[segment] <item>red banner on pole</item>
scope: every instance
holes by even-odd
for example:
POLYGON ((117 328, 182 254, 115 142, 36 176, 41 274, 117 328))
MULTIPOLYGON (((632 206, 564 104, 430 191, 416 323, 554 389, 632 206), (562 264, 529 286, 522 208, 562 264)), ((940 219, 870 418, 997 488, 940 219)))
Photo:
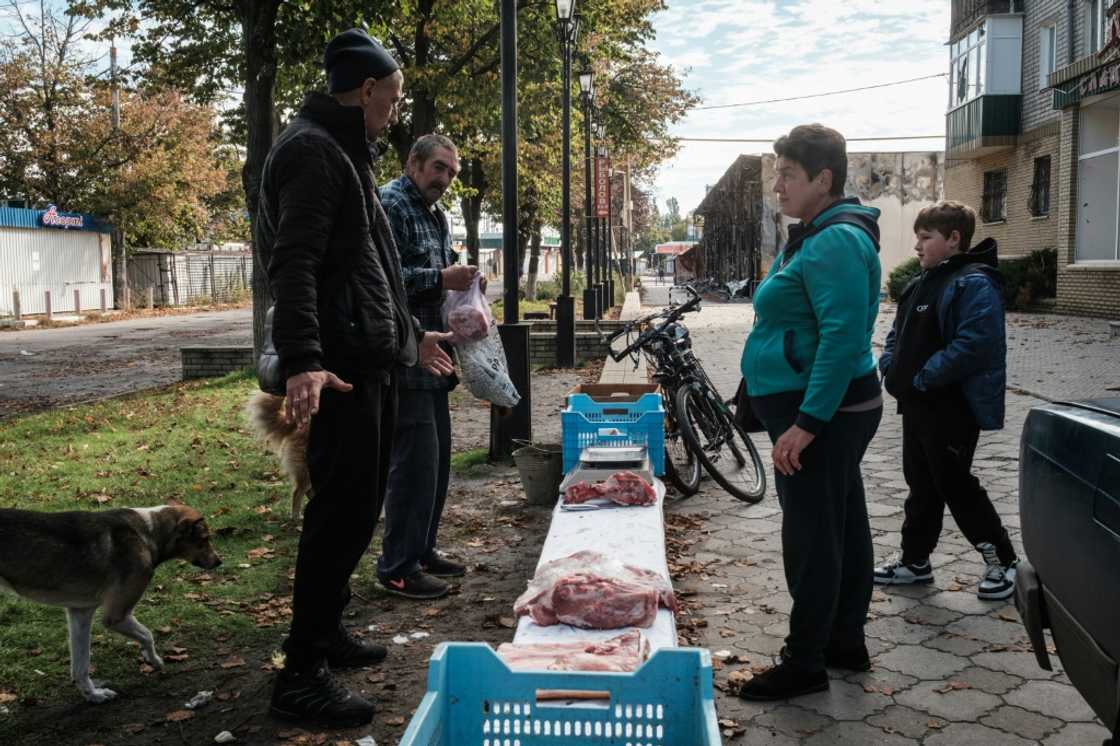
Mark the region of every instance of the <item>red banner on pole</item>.
POLYGON ((595 211, 596 217, 604 218, 609 216, 609 157, 596 157, 595 164, 595 177, 594 181, 595 193, 595 211))

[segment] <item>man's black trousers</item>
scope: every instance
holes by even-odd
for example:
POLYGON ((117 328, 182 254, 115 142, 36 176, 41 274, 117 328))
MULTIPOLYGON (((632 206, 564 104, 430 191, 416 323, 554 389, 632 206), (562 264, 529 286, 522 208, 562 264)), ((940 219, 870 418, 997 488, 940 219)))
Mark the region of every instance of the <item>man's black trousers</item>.
MULTIPOLYGON (((824 648, 848 649, 864 645, 864 628, 873 586, 873 550, 860 463, 883 415, 881 406, 864 412, 837 412, 800 456, 802 469, 788 477, 775 472, 775 483, 782 510, 782 544, 784 569, 788 590, 793 600, 785 657, 790 665, 808 671, 824 670, 824 648)), ((783 416, 763 420, 773 443, 793 424, 798 412, 795 408, 783 416)))
POLYGON ((438 531, 448 491, 450 463, 451 435, 448 390, 402 390, 400 391, 398 426, 394 439, 385 508, 385 531, 381 556, 378 562, 378 575, 384 579, 400 579, 415 572, 435 553, 438 531))
POLYGON ((944 510, 948 506, 958 526, 970 544, 991 543, 996 547, 1001 562, 1009 564, 1016 556, 1008 535, 986 491, 970 470, 978 441, 979 428, 970 415, 954 407, 912 407, 903 412, 903 471, 910 490, 905 503, 905 517, 902 529, 903 562, 918 563, 925 561, 937 545, 942 529, 944 510))
POLYGON ((357 378, 339 374, 355 388, 346 393, 325 389, 321 395, 319 412, 312 418, 307 457, 313 492, 305 510, 296 564, 291 632, 284 646, 289 665, 294 671, 316 666, 340 628, 342 611, 350 599, 350 577, 368 547, 382 509, 396 417, 396 384, 376 378, 357 378))

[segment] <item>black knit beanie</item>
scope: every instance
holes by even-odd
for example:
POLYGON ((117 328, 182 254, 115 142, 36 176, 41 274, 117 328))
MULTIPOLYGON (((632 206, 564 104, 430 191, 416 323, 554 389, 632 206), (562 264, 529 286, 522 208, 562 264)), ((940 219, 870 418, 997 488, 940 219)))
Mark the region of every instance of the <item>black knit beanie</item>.
POLYGON ((333 94, 358 89, 367 78, 381 79, 400 69, 398 63, 379 43, 362 30, 354 28, 339 34, 328 43, 324 53, 324 65, 328 78, 328 91, 333 94))

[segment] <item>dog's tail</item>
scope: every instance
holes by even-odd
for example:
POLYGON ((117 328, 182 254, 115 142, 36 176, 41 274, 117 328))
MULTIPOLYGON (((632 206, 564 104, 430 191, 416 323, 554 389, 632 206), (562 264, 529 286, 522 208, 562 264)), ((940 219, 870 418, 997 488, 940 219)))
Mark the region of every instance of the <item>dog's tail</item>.
POLYGON ((297 424, 286 417, 284 410, 285 398, 258 391, 250 395, 244 410, 247 425, 254 435, 274 451, 279 452, 283 441, 298 429, 297 424))

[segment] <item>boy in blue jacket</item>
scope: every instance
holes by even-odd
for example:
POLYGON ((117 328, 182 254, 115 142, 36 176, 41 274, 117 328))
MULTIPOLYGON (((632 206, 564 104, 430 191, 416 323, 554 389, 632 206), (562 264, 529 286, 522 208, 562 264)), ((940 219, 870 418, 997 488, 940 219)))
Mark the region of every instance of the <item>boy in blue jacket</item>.
POLYGON ((975 211, 959 202, 944 201, 921 210, 914 224, 922 273, 905 287, 879 363, 886 390, 896 398, 903 421, 903 470, 910 491, 905 503, 901 553, 874 570, 876 584, 930 583, 933 578, 929 557, 939 538, 946 504, 967 540, 982 554, 986 567, 976 595, 982 599, 1003 599, 1013 594, 1017 555, 988 494, 970 470, 980 431, 1003 428, 1006 357, 1004 314, 995 241, 989 238, 968 250, 975 227, 975 211))

